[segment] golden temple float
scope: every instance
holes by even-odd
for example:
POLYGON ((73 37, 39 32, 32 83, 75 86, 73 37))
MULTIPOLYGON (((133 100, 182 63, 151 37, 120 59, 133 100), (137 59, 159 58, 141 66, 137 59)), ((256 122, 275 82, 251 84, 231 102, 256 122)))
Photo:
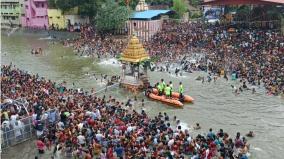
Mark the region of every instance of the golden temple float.
POLYGON ((130 40, 127 47, 123 52, 119 60, 122 62, 122 75, 120 85, 124 88, 135 93, 136 93, 140 90, 146 87, 148 87, 149 82, 148 81, 147 72, 147 68, 145 68, 141 71, 139 68, 141 63, 150 59, 150 58, 143 46, 139 41, 139 39, 134 35, 133 35, 130 40))

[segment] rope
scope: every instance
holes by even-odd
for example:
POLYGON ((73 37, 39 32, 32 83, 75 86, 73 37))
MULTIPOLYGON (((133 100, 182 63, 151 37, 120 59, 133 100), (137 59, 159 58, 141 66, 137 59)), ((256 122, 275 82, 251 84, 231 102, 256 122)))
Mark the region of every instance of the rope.
POLYGON ((106 86, 106 87, 99 90, 93 93, 93 94, 97 94, 105 90, 107 90, 107 88, 112 88, 112 87, 120 85, 118 84, 120 83, 115 83, 115 84, 108 86, 106 86))

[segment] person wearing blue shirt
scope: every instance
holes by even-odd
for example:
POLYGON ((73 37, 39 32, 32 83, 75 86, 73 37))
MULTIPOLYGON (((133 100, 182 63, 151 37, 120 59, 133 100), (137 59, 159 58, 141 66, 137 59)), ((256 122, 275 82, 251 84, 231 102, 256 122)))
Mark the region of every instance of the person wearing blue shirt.
POLYGON ((117 156, 119 159, 123 159, 124 152, 124 148, 120 145, 118 145, 115 149, 115 151, 117 155, 117 156))
POLYGON ((209 131, 208 135, 207 133, 207 138, 214 140, 215 136, 216 135, 212 132, 212 128, 210 128, 209 131))
POLYGON ((54 110, 49 111, 48 114, 48 119, 49 123, 53 123, 56 122, 56 117, 57 115, 56 110, 52 109, 54 110))

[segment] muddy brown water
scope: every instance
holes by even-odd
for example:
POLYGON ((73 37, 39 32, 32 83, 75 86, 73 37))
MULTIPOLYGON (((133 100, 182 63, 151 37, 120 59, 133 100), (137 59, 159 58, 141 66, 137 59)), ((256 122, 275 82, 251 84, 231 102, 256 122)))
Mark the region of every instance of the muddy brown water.
MULTIPOLYGON (((191 131, 195 135, 199 133, 207 133, 210 127, 216 132, 221 128, 228 132, 234 139, 236 132, 241 132, 242 136, 250 130, 254 131, 256 136, 248 141, 251 145, 250 158, 263 159, 273 158, 280 159, 284 157, 284 100, 279 97, 267 96, 262 88, 257 89, 257 93, 253 95, 250 91, 246 91, 237 96, 232 93, 231 84, 238 84, 233 81, 226 81, 222 79, 218 79, 216 83, 202 83, 194 79, 200 75, 206 75, 202 72, 197 72, 190 74, 185 74, 181 77, 159 72, 149 72, 150 80, 153 84, 163 78, 167 81, 173 81, 175 88, 181 80, 185 87, 186 93, 195 98, 194 104, 186 104, 183 109, 176 109, 162 104, 158 102, 146 99, 141 92, 138 96, 138 100, 136 109, 141 109, 141 100, 145 99, 145 110, 151 115, 155 115, 161 112, 166 112, 172 117, 175 115, 180 119, 184 127, 189 127, 190 130, 197 121, 202 127, 201 131, 191 131)), ((89 91, 91 87, 99 90, 104 87, 105 83, 100 81, 100 79, 96 80, 90 75, 95 74, 98 78, 101 74, 120 74, 120 65, 112 64, 112 60, 107 60, 102 62, 92 58, 76 56, 71 48, 67 48, 58 43, 53 43, 52 40, 48 40, 48 35, 45 33, 38 33, 34 34, 17 32, 9 36, 2 34, 1 63, 6 64, 12 62, 19 68, 27 71, 31 73, 38 73, 39 75, 58 82, 66 81, 71 88, 73 82, 76 88, 79 87, 89 91), (44 50, 44 55, 40 56, 31 55, 31 49, 40 47, 44 50)), ((102 91, 99 95, 111 95, 123 101, 127 101, 128 98, 133 98, 133 94, 127 92, 119 88, 111 88, 106 91, 102 91)), ((26 149, 17 150, 18 152, 26 149)))

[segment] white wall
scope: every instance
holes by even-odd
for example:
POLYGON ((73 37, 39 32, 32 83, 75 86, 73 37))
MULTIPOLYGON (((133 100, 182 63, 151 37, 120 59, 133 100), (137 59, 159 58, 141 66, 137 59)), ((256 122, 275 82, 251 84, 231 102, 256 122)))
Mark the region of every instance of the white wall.
POLYGON ((70 21, 71 25, 74 25, 75 23, 79 24, 78 23, 84 24, 88 24, 89 22, 89 18, 87 17, 82 18, 81 16, 77 15, 65 15, 66 23, 68 23, 68 18, 70 21))

